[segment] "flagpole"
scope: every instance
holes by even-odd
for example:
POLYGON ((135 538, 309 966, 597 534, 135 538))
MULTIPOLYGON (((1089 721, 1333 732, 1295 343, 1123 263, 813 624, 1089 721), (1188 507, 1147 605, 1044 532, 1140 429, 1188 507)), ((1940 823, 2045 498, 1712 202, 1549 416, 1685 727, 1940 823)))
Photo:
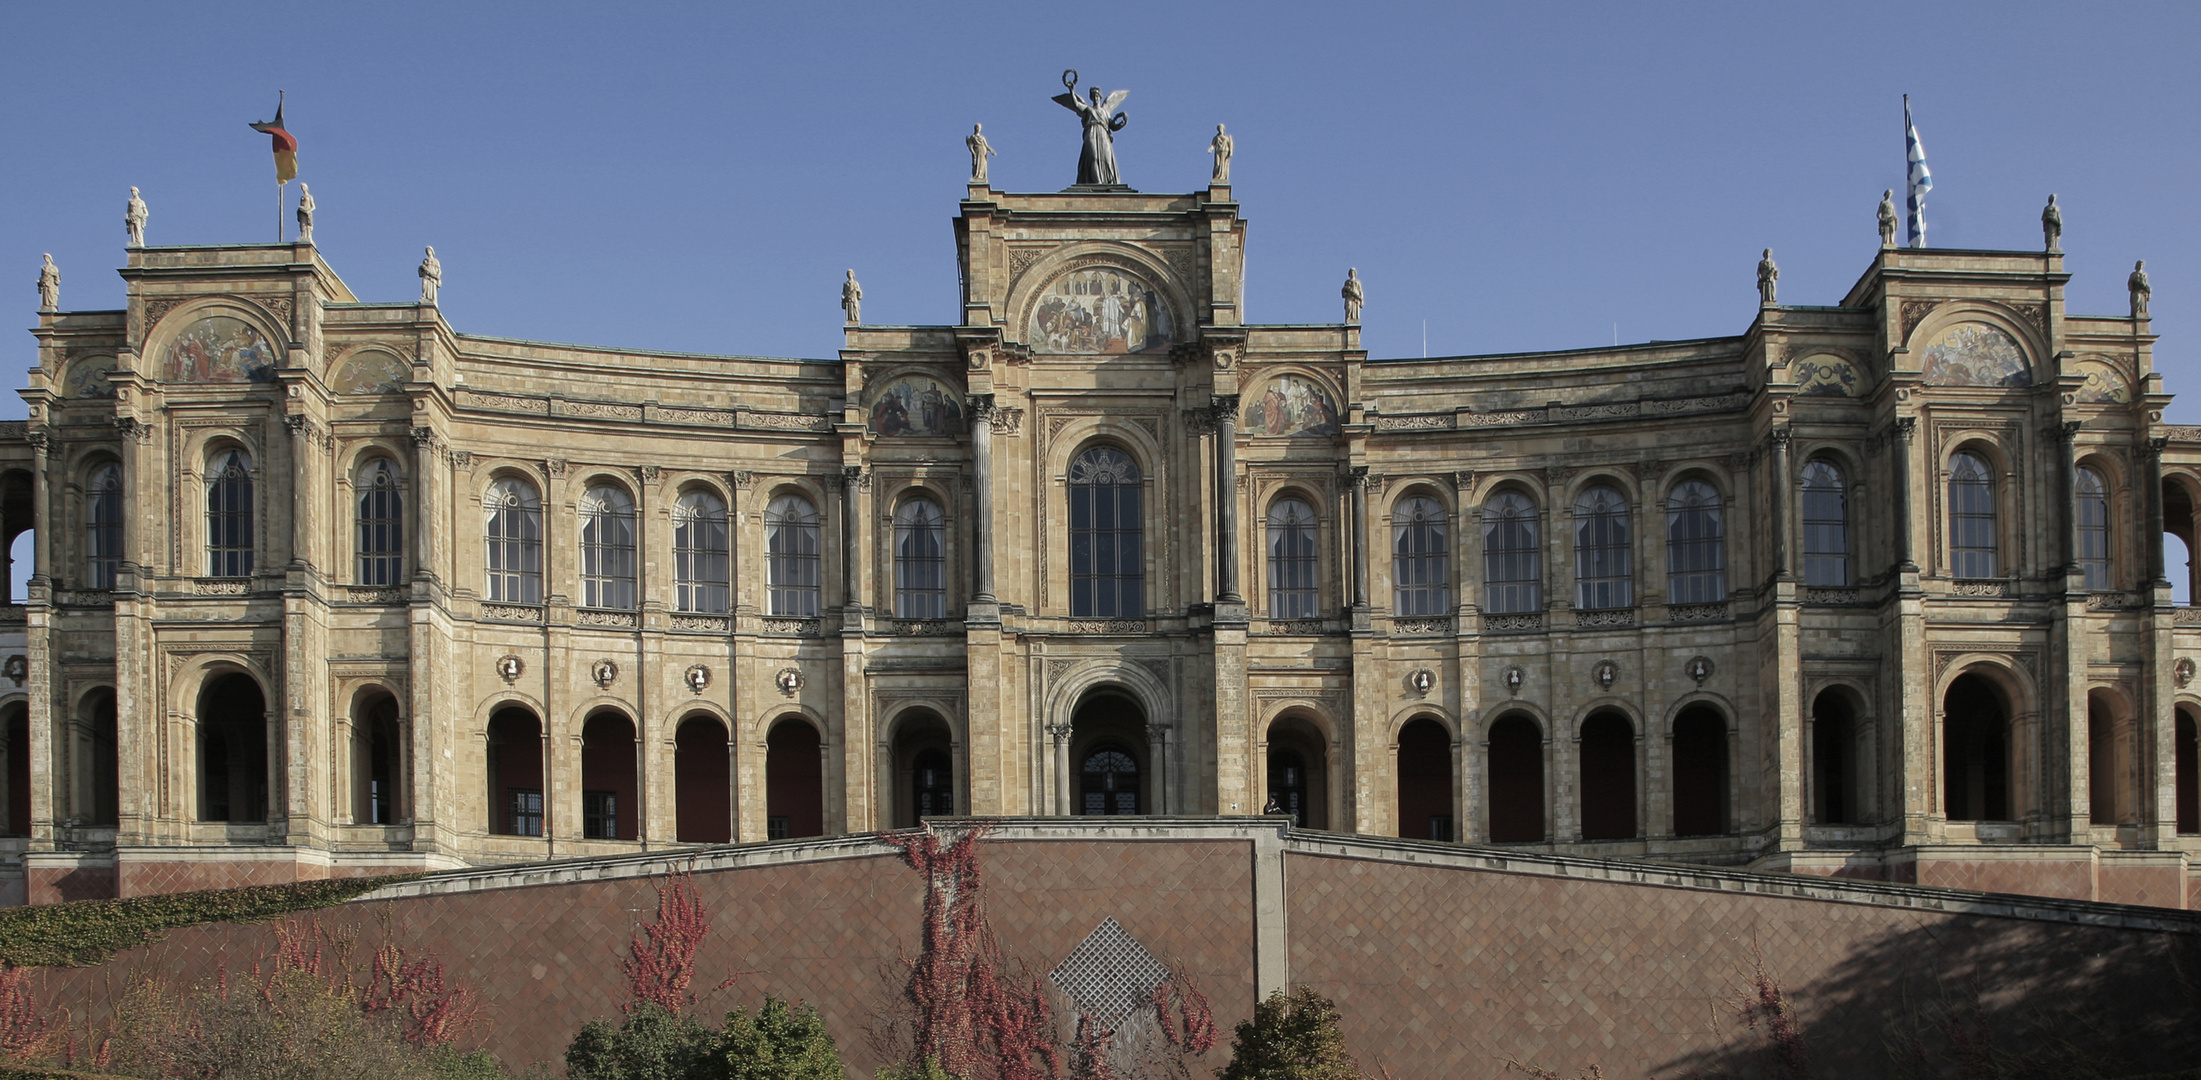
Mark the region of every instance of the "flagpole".
POLYGON ((278 189, 277 216, 278 224, 278 245, 282 244, 284 240, 284 228, 283 213, 285 202, 285 192, 286 184, 279 180, 278 189))

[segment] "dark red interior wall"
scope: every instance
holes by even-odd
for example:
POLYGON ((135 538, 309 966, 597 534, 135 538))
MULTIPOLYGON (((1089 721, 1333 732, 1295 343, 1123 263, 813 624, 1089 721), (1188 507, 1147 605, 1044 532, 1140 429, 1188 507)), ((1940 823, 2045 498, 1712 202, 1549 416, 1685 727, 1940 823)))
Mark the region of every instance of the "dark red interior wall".
POLYGON ((1582 838, 1586 840, 1630 839, 1636 836, 1635 752, 1632 729, 1626 719, 1611 713, 1600 713, 1584 721, 1580 742, 1581 764, 1581 806, 1582 838))
POLYGON ((725 730, 716 719, 702 718, 685 722, 676 733, 676 756, 675 765, 677 840, 684 842, 723 843, 731 840, 730 763, 725 730))
POLYGON ((773 726, 767 741, 767 815, 789 818, 789 838, 822 835, 824 831, 820 741, 815 729, 804 721, 788 720, 773 726))
POLYGON ((584 791, 608 791, 614 793, 616 814, 615 839, 634 839, 638 835, 636 827, 637 815, 635 748, 633 728, 624 716, 600 712, 585 723, 582 758, 582 779, 584 791))
POLYGON ((1540 731, 1527 718, 1512 717, 1501 720, 1492 727, 1489 742, 1489 819, 1492 842, 1540 842, 1546 839, 1543 763, 1540 731))
POLYGON ((1431 837, 1430 818, 1450 816, 1452 812, 1451 753, 1449 736, 1442 726, 1431 720, 1417 719, 1400 730, 1398 751, 1398 792, 1399 836, 1416 839, 1451 839, 1447 836, 1431 837))

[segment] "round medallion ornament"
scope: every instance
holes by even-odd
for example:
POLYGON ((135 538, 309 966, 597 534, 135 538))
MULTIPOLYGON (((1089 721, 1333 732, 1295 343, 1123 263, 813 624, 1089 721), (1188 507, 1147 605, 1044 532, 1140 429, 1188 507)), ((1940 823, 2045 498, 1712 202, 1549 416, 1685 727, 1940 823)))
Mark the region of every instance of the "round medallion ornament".
POLYGON ((2181 657, 2174 664, 2173 671, 2175 680, 2178 686, 2182 688, 2192 682, 2195 677, 2197 669, 2196 662, 2191 658, 2181 657))
POLYGON ((707 666, 699 664, 689 667, 684 674, 684 681, 693 693, 699 694, 711 684, 711 671, 707 666))
POLYGON ((1503 676, 1504 683, 1510 693, 1517 696, 1525 681, 1525 673, 1522 668, 1515 666, 1506 669, 1503 676))
POLYGON ((593 664, 590 669, 591 678, 600 687, 607 688, 617 679, 619 670, 616 663, 608 659, 600 659, 593 664))
POLYGON ((801 689, 805 683, 801 670, 791 667, 780 670, 775 678, 775 683, 783 694, 791 696, 801 689))
POLYGON ((1593 679, 1601 689, 1610 689, 1617 679, 1618 673, 1617 665, 1610 660, 1598 663, 1593 669, 1593 679))
POLYGON ((525 667, 524 661, 518 656, 508 654, 498 659, 495 664, 495 669, 501 678, 509 684, 514 682, 524 673, 525 667))
POLYGON ((1686 663, 1685 670, 1688 676, 1701 686, 1713 674, 1714 668, 1713 662, 1708 658, 1700 655, 1692 658, 1686 663))
POLYGON ((1407 679, 1408 685, 1415 696, 1426 696, 1434 686, 1436 679, 1435 674, 1428 669, 1418 669, 1409 674, 1407 679))

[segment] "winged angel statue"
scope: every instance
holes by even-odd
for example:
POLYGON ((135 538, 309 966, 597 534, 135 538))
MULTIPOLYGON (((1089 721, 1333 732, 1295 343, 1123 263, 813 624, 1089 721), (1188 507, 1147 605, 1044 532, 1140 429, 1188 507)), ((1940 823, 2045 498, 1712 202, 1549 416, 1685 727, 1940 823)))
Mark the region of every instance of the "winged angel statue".
POLYGON ((1122 129, 1128 123, 1128 114, 1115 111, 1128 95, 1128 90, 1119 90, 1105 96, 1098 86, 1090 88, 1090 101, 1080 100, 1075 93, 1079 74, 1073 69, 1064 72, 1063 83, 1070 92, 1055 96, 1053 100, 1078 114, 1083 123, 1084 136, 1076 183, 1080 185, 1121 185, 1113 146, 1113 133, 1122 129))

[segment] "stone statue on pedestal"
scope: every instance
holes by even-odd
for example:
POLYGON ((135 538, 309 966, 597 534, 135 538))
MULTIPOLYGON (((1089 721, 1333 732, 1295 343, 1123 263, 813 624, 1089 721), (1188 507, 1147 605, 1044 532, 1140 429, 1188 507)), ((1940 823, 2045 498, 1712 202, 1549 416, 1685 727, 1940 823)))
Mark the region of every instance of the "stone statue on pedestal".
POLYGON ((314 215, 316 208, 316 203, 305 183, 301 181, 301 195, 296 212, 296 216, 299 228, 299 243, 313 244, 314 215))
POLYGON ((2149 302, 2153 293, 2143 260, 2136 262, 2134 270, 2128 279, 2128 287, 2130 294, 2132 317, 2136 319, 2149 319, 2149 302))
POLYGON ((1357 268, 1349 268, 1348 276, 1340 292, 1344 302, 1345 322, 1349 324, 1360 324, 1364 297, 1362 282, 1357 277, 1357 268))
POLYGON ((972 160, 970 183, 983 184, 988 182, 988 157, 997 156, 982 132, 982 124, 974 123, 973 133, 964 140, 970 152, 972 160))
POLYGON ((1084 139, 1078 166, 1076 184, 1100 186, 1121 184, 1113 147, 1113 133, 1121 130, 1128 124, 1128 116, 1115 111, 1128 94, 1128 90, 1118 90, 1104 97, 1099 87, 1090 88, 1090 102, 1079 99, 1075 93, 1078 77, 1075 69, 1064 71, 1063 84, 1071 92, 1055 96, 1052 100, 1078 114, 1083 123, 1084 139))
POLYGON ((437 305, 442 274, 440 261, 435 257, 433 246, 427 246, 425 252, 425 257, 418 270, 422 285, 420 304, 437 305))
POLYGON ((1896 238, 1899 219, 1892 198, 1892 188, 1884 191, 1883 199, 1878 207, 1878 225, 1882 249, 1893 249, 1896 245, 1896 238))
POLYGON ((1223 186, 1230 184, 1230 168, 1231 158, 1234 151, 1234 139, 1225 130, 1225 126, 1219 123, 1209 149, 1214 159, 1211 177, 1211 186, 1223 186))
POLYGON ((60 275, 50 253, 45 253, 38 280, 41 312, 58 312, 60 275))
POLYGON ((145 226, 149 216, 147 204, 140 198, 139 188, 133 185, 130 189, 130 197, 127 203, 125 221, 128 247, 143 247, 145 226))
POLYGON ((1771 250, 1767 247, 1757 268, 1757 280, 1762 306, 1774 306, 1777 302, 1777 281, 1780 273, 1771 255, 1771 250))
POLYGON ((863 294, 862 288, 855 278, 853 270, 848 268, 841 292, 841 305, 844 309, 846 324, 853 325, 860 323, 860 304, 863 294))
POLYGON ((2041 218, 2044 231, 2045 251, 2056 252, 2060 250, 2060 238, 2063 226, 2062 217, 2057 202, 2057 196, 2051 193, 2041 218))

